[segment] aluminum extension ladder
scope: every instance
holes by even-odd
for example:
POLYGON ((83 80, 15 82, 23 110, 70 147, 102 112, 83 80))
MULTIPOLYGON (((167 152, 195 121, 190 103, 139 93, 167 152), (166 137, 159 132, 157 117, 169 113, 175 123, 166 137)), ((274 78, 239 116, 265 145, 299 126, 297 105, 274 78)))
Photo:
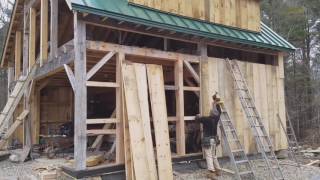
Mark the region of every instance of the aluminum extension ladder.
POLYGON ((220 128, 225 147, 229 156, 232 165, 234 166, 236 179, 239 180, 248 180, 246 179, 255 180, 256 176, 253 170, 252 165, 248 158, 238 137, 236 130, 226 109, 223 104, 221 107, 220 125, 220 128))
POLYGON ((19 80, 17 80, 14 88, 9 97, 7 102, 5 106, 0 114, 0 135, 3 134, 5 134, 7 129, 6 125, 11 117, 12 117, 14 112, 20 101, 25 91, 29 86, 36 72, 37 66, 38 68, 37 64, 34 64, 27 76, 21 76, 20 75, 19 80))
POLYGON ((284 180, 283 174, 276 156, 274 150, 272 143, 262 122, 261 117, 255 105, 254 101, 248 88, 248 86, 238 64, 235 60, 226 59, 227 66, 231 73, 236 86, 236 90, 244 112, 247 120, 251 128, 254 137, 256 142, 257 148, 259 152, 262 156, 266 164, 272 178, 278 180, 284 180))
POLYGON ((283 122, 282 122, 279 114, 277 114, 278 119, 280 124, 282 128, 282 129, 286 135, 287 140, 288 144, 288 152, 291 159, 291 160, 295 161, 298 167, 301 167, 300 163, 298 161, 296 156, 296 152, 299 153, 300 153, 299 145, 294 131, 293 128, 291 121, 287 113, 286 115, 287 119, 286 124, 286 126, 284 126, 283 122))

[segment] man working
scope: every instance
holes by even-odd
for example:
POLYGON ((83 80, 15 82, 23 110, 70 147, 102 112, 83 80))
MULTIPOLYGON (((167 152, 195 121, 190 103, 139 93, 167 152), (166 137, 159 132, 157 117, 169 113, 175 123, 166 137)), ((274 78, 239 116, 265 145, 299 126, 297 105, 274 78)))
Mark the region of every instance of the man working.
POLYGON ((213 98, 212 107, 211 111, 209 116, 204 116, 202 117, 198 115, 196 117, 196 121, 203 124, 203 133, 202 146, 205 156, 208 170, 213 173, 214 173, 219 176, 221 173, 221 167, 220 169, 219 163, 216 156, 216 148, 220 143, 219 139, 217 135, 217 127, 220 119, 221 111, 221 106, 220 106, 222 102, 220 98, 218 97, 218 93, 216 93, 211 97, 213 98))

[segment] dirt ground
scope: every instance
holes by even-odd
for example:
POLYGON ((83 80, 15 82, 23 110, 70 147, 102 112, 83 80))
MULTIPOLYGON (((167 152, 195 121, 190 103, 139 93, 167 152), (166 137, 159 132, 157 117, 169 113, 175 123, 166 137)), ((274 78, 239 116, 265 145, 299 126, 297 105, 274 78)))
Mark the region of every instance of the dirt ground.
MULTIPOLYGON (((295 163, 289 160, 280 160, 281 167, 283 171, 285 179, 288 180, 320 180, 320 168, 318 167, 308 166, 304 165, 299 168, 295 165, 295 163)), ((207 174, 205 169, 200 169, 198 165, 196 164, 190 164, 190 166, 186 169, 181 170, 180 168, 175 168, 177 173, 180 174, 175 176, 177 180, 206 180, 208 179, 206 174, 207 174)), ((264 162, 261 160, 254 160, 253 162, 255 166, 257 179, 262 180, 267 180, 272 179, 269 175, 268 171, 266 171, 266 167, 264 162)), ((221 176, 216 178, 219 180, 231 180, 235 179, 231 174, 223 172, 221 176)), ((230 163, 225 163, 227 164, 223 164, 223 168, 230 169, 230 163)))
MULTIPOLYGON (((22 163, 13 163, 7 160, 0 162, 0 180, 36 180, 40 179, 37 176, 39 169, 44 167, 50 169, 55 169, 62 165, 66 165, 67 161, 64 159, 51 159, 42 158, 22 163)), ((279 160, 284 173, 285 179, 290 180, 320 180, 320 168, 318 167, 302 165, 300 169, 296 166, 294 162, 284 159, 286 160, 279 160)), ((207 174, 205 169, 201 169, 198 162, 192 162, 190 163, 179 163, 174 165, 175 177, 176 180, 207 180, 206 174, 207 174)), ((256 170, 256 174, 259 180, 272 179, 268 176, 269 172, 265 171, 266 166, 262 160, 253 160, 256 170)), ((224 172, 221 176, 216 179, 220 180, 230 180, 235 179, 229 174, 224 172)), ((223 168, 230 169, 230 163, 221 163, 223 168)), ((101 179, 109 179, 102 176, 101 179)))

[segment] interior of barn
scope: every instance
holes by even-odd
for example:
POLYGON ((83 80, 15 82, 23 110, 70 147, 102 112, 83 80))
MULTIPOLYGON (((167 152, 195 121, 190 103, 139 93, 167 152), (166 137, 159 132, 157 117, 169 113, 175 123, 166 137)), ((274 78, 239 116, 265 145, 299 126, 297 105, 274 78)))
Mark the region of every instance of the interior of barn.
MULTIPOLYGON (((128 149, 135 148, 130 139, 137 136, 131 124, 129 111, 138 112, 137 116, 148 119, 148 127, 143 127, 150 133, 146 143, 150 143, 153 151, 145 151, 149 154, 157 149, 155 156, 160 153, 158 146, 159 130, 163 125, 156 126, 155 118, 162 117, 166 120, 169 138, 162 141, 168 140, 169 154, 162 155, 173 158, 175 173, 177 167, 184 170, 195 167, 190 161, 203 159, 201 144, 201 125, 195 121, 196 114, 209 114, 211 104, 210 100, 215 91, 220 94, 236 128, 244 151, 253 158, 258 158, 254 137, 250 131, 250 126, 246 121, 236 90, 236 84, 228 68, 226 58, 238 63, 262 117, 263 122, 270 136, 275 151, 287 149, 288 145, 286 134, 281 128, 279 121, 286 122, 284 92, 283 51, 215 39, 211 40, 188 34, 109 17, 105 17, 85 12, 73 13, 65 1, 60 0, 55 3, 60 9, 56 11, 58 24, 53 24, 51 3, 46 4, 41 1, 30 1, 29 25, 24 27, 19 21, 26 18, 22 10, 26 5, 18 0, 11 31, 19 33, 9 37, 8 46, 21 51, 8 51, 6 65, 11 66, 15 60, 15 81, 29 68, 25 66, 21 29, 24 28, 33 33, 29 38, 29 60, 41 61, 40 66, 36 71, 30 94, 30 99, 21 100, 19 105, 15 111, 13 119, 17 119, 24 111, 26 106, 30 106, 32 147, 30 151, 30 159, 67 159, 63 164, 63 170, 66 174, 79 178, 114 173, 123 178, 123 174, 128 177, 128 165, 137 167, 134 157, 128 149), (153 95, 159 85, 152 81, 144 84, 137 80, 138 97, 144 96, 144 104, 133 105, 128 103, 131 97, 127 95, 130 85, 124 77, 153 77, 145 70, 140 74, 130 74, 128 69, 133 64, 139 64, 148 70, 153 68, 149 64, 161 66, 160 74, 163 79, 164 99, 156 100, 153 95), (80 56, 84 59, 85 75, 85 100, 80 102, 75 93, 79 89, 77 75, 76 58, 80 56), (78 109, 81 104, 87 104, 80 110, 85 111, 85 142, 78 132, 81 128, 78 109), (42 15, 47 12, 51 30, 47 22, 47 49, 43 47, 43 24, 42 15), (85 22, 84 34, 75 34, 75 25, 78 21, 85 22), (56 37, 56 53, 53 49, 52 37, 56 37), (48 54, 47 60, 41 59, 44 49, 48 54), (147 86, 143 95, 138 89, 147 86), (79 43, 84 37, 84 41, 79 52, 79 43), (73 167, 84 163, 85 168, 73 167), (51 34, 55 25, 57 35, 51 34), (84 153, 86 158, 79 161, 84 153), (159 111, 154 111, 159 107, 159 111)), ((9 150, 25 148, 28 143, 27 122, 19 126, 10 139, 9 150)), ((216 149, 222 163, 228 155, 225 144, 216 149)), ((270 34, 274 33, 262 23, 262 28, 270 34)), ((254 39, 253 32, 248 31, 248 38, 254 39)), ((12 82, 10 89, 14 89, 16 84, 12 82)), ((228 175, 236 173, 225 170, 228 175)), ((278 36, 275 41, 283 41, 278 36)), ((50 160, 45 163, 50 164, 50 160)), ((228 165, 224 168, 229 169, 228 165)))

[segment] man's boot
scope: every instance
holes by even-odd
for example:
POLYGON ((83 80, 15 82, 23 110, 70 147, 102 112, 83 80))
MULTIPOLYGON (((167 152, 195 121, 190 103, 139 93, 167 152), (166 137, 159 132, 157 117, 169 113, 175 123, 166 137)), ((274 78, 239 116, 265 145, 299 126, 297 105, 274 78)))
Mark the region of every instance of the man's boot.
POLYGON ((206 177, 209 179, 213 180, 217 180, 218 179, 216 173, 213 171, 208 170, 206 174, 206 177))

